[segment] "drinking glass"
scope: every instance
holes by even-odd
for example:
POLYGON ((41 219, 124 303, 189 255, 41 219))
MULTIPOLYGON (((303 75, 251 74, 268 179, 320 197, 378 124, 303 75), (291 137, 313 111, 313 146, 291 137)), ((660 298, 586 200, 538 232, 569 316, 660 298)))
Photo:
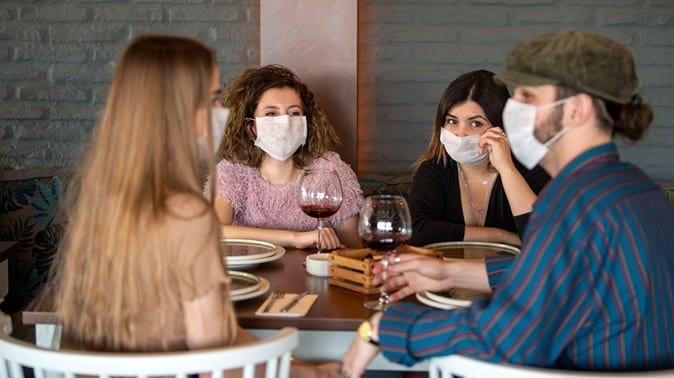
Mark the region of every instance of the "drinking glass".
POLYGON ((311 170, 305 170, 302 175, 298 198, 299 205, 303 212, 312 217, 318 219, 318 232, 317 253, 321 253, 321 234, 323 227, 323 219, 331 216, 339 210, 343 199, 341 184, 338 174, 334 170, 324 169, 313 169, 311 170))
MULTIPOLYGON (((396 195, 373 195, 365 198, 364 204, 359 216, 359 234, 366 246, 382 254, 382 262, 384 269, 381 274, 386 281, 388 264, 397 257, 396 252, 398 248, 408 242, 412 233, 412 223, 408 205, 404 197, 396 195)), ((369 309, 385 311, 389 302, 389 296, 385 291, 381 291, 378 300, 365 302, 364 306, 369 309)))

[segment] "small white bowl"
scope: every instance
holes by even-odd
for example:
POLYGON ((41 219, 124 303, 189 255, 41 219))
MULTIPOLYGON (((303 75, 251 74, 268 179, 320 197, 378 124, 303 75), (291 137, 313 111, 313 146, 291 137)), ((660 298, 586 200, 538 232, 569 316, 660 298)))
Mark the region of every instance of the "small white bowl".
POLYGON ((322 253, 318 254, 313 254, 307 255, 306 260, 306 269, 308 273, 314 276, 325 277, 329 276, 329 253, 322 253))

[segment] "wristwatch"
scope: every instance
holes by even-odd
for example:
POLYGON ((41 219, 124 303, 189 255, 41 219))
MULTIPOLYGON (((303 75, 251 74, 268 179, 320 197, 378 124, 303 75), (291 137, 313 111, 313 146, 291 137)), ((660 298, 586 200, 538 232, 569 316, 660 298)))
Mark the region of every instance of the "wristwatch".
POLYGON ((370 321, 369 320, 365 320, 359 325, 358 330, 358 334, 361 339, 366 342, 370 344, 378 347, 379 346, 379 342, 378 341, 373 339, 372 336, 373 332, 372 329, 372 325, 370 321))

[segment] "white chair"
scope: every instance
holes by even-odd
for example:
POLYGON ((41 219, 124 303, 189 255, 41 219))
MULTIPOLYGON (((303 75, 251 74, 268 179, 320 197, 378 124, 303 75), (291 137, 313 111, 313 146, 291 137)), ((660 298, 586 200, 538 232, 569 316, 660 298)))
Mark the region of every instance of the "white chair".
POLYGON ((646 378, 650 377, 665 378, 674 378, 674 369, 670 370, 649 371, 637 372, 592 372, 549 369, 525 366, 491 363, 460 355, 449 355, 451 356, 431 358, 429 369, 429 378, 450 378, 454 377, 471 378, 562 378, 577 377, 600 378, 646 378))
POLYGON ((298 331, 294 328, 284 328, 271 337, 254 342, 230 347, 174 352, 152 353, 122 353, 56 350, 42 348, 11 337, 11 321, 7 316, 0 334, 0 378, 24 378, 25 369, 33 369, 35 378, 58 376, 72 378, 76 375, 90 375, 103 377, 118 376, 143 378, 161 376, 174 376, 178 378, 185 378, 189 375, 203 373, 211 373, 213 378, 222 377, 225 370, 242 369, 244 378, 252 378, 255 373, 255 365, 264 366, 266 378, 287 378, 289 374, 291 351, 298 345, 298 331))

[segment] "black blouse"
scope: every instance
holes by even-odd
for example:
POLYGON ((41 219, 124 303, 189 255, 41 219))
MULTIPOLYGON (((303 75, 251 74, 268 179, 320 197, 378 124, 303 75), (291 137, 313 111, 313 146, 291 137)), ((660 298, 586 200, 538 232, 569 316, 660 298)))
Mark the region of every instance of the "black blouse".
MULTIPOLYGON (((457 163, 450 158, 446 167, 435 160, 429 160, 422 163, 415 172, 408 200, 413 223, 413 231, 410 245, 421 246, 432 243, 451 241, 463 241, 465 230, 465 222, 462 208, 457 163)), ((504 190, 500 176, 497 176, 490 197, 484 226, 499 228, 522 235, 529 213, 513 217, 511 209, 504 190)), ((534 192, 538 194, 545 185, 550 180, 550 176, 538 165, 530 171, 515 160, 515 165, 534 192)))

